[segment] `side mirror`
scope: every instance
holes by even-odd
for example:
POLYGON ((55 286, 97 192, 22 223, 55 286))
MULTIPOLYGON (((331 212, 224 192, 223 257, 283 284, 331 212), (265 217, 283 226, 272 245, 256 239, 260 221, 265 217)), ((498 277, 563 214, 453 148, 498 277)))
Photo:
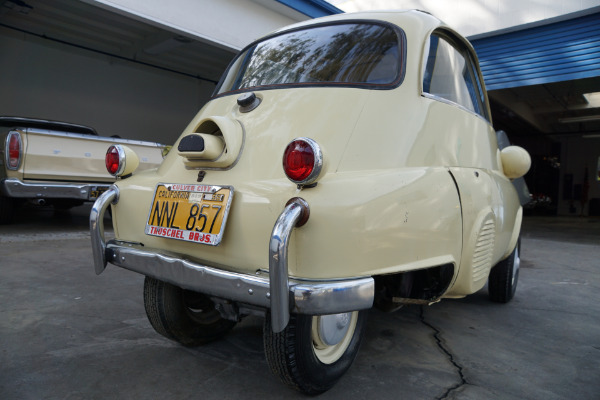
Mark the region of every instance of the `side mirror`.
POLYGON ((531 164, 531 158, 527 151, 521 147, 517 146, 508 146, 501 150, 500 157, 504 173, 509 179, 515 179, 524 176, 529 171, 531 164))

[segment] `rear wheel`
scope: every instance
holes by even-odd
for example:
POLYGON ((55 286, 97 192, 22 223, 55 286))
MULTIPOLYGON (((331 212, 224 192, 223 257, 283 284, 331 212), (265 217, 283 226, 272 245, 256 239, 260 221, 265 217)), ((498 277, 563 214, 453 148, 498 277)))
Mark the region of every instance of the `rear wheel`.
POLYGON ((314 395, 327 391, 337 382, 350 367, 356 357, 365 328, 367 310, 323 316, 291 315, 288 325, 282 332, 272 333, 270 315, 265 320, 263 335, 266 358, 272 372, 277 376, 287 385, 305 394, 314 395))
POLYGON ((197 346, 220 338, 233 328, 235 322, 222 318, 219 312, 215 308, 214 304, 210 298, 203 294, 183 289, 177 286, 146 276, 144 284, 144 303, 147 316, 154 329, 160 334, 170 339, 190 347, 197 346))
POLYGON ((513 298, 516 291, 520 266, 520 239, 519 239, 515 248, 508 258, 501 261, 495 266, 491 270, 488 281, 488 290, 490 300, 501 303, 507 303, 513 298))

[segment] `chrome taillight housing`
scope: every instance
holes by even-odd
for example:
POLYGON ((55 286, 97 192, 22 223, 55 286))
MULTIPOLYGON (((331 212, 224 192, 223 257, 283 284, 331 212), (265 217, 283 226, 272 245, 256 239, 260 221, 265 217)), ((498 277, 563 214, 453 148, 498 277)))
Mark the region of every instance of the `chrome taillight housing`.
POLYGON ((120 146, 116 145, 111 145, 108 149, 106 153, 105 159, 105 163, 108 173, 114 176, 119 176, 123 169, 125 165, 125 155, 120 146))
POLYGON ((304 137, 300 137, 295 139, 288 144, 284 152, 283 159, 283 168, 286 175, 291 181, 299 185, 309 185, 315 183, 319 176, 323 165, 323 156, 319 145, 312 139, 304 137))
POLYGON ((16 170, 20 167, 22 156, 22 141, 20 133, 16 131, 11 131, 7 136, 6 140, 5 149, 5 159, 6 165, 9 170, 16 170))
POLYGON ((108 149, 105 156, 105 165, 108 173, 116 177, 124 177, 133 173, 139 164, 139 159, 136 153, 125 145, 111 145, 108 149))

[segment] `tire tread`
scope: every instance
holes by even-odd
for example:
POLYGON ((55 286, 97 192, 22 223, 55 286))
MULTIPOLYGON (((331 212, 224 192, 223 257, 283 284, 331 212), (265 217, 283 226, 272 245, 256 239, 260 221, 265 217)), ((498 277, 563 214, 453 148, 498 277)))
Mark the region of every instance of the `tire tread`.
POLYGON ((270 314, 265 318, 263 337, 264 349, 267 362, 273 374, 289 387, 308 395, 318 395, 328 390, 335 385, 351 365, 358 352, 366 324, 366 310, 360 312, 353 340, 346 353, 335 363, 328 365, 322 364, 313 353, 311 333, 312 316, 292 314, 287 326, 282 332, 276 333, 272 332, 270 314))
POLYGON ((507 303, 513 299, 518 281, 518 272, 517 275, 517 279, 515 279, 513 288, 512 280, 515 252, 520 250, 520 240, 518 240, 514 250, 507 258, 501 261, 495 266, 491 270, 488 280, 488 293, 491 301, 499 303, 507 303))
POLYGON ((190 316, 184 301, 183 289, 168 283, 146 276, 144 286, 144 305, 149 322, 157 333, 169 339, 188 347, 195 347, 219 339, 235 326, 236 322, 219 317, 210 322, 201 323, 195 320, 190 316))

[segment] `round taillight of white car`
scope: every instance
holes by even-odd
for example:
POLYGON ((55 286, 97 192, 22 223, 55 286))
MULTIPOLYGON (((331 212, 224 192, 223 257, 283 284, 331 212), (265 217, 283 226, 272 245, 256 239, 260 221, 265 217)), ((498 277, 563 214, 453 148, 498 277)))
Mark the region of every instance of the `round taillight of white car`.
POLYGON ((122 177, 124 178, 132 174, 139 165, 139 159, 136 153, 130 148, 124 145, 116 144, 118 145, 111 145, 106 152, 105 163, 107 170, 110 174, 116 177, 122 177))
POLYGON ((6 155, 6 162, 8 169, 15 170, 19 168, 21 160, 22 152, 22 143, 20 133, 15 131, 11 131, 8 135, 6 141, 6 146, 7 150, 6 155))
POLYGON ((116 145, 111 145, 108 149, 106 153, 105 159, 105 163, 107 170, 111 175, 115 176, 119 176, 119 171, 123 169, 124 165, 124 153, 119 152, 119 147, 116 145))
POLYGON ((299 185, 309 185, 315 182, 318 178, 322 168, 323 162, 322 152, 319 145, 313 140, 309 138, 302 137, 295 139, 288 144, 284 152, 283 159, 283 168, 286 175, 291 181, 299 185))

